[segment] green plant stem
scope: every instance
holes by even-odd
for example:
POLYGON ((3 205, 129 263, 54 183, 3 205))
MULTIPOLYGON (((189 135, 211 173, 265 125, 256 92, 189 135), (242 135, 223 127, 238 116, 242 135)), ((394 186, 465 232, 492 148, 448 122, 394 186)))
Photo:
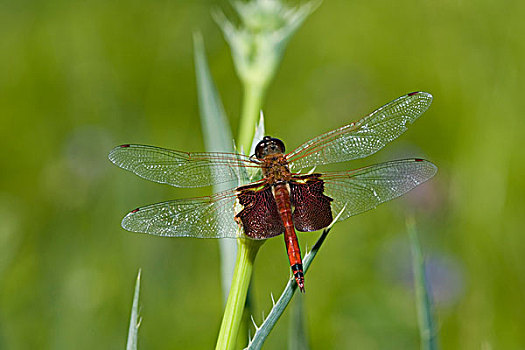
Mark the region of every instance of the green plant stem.
POLYGON ((236 343, 239 328, 242 318, 248 287, 249 286, 255 258, 258 250, 265 241, 259 241, 242 238, 238 240, 237 258, 231 286, 222 321, 216 346, 216 350, 226 350, 233 349, 236 343))
MULTIPOLYGON (((234 348, 235 346, 245 307, 248 289, 251 279, 254 261, 258 251, 264 240, 260 241, 248 239, 238 238, 237 257, 228 299, 226 305, 216 346, 216 350, 229 350, 234 348)), ((261 107, 265 89, 265 84, 254 84, 246 83, 244 86, 244 94, 239 131, 239 135, 237 139, 238 146, 242 148, 244 153, 250 152, 253 136, 261 107)))
POLYGON ((250 151, 251 144, 255 129, 256 122, 258 119, 264 95, 265 88, 263 85, 255 84, 245 84, 244 95, 238 138, 237 139, 239 147, 242 147, 245 153, 250 151))

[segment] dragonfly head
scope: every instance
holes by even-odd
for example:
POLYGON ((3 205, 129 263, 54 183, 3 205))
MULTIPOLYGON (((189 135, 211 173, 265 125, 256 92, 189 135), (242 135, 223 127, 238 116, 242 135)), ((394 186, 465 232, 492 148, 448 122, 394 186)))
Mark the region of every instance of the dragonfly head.
POLYGON ((265 136, 257 145, 255 149, 255 155, 257 159, 262 160, 267 156, 273 154, 283 154, 285 151, 285 147, 283 142, 277 138, 273 138, 269 136, 265 136))

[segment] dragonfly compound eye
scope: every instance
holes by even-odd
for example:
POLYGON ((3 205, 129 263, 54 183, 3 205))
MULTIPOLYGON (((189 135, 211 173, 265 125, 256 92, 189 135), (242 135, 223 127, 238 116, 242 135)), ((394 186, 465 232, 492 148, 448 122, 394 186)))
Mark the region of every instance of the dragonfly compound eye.
POLYGON ((273 138, 269 136, 265 136, 262 141, 257 144, 255 151, 255 155, 258 159, 262 160, 266 156, 272 154, 281 154, 285 152, 285 147, 283 142, 277 138, 273 138))

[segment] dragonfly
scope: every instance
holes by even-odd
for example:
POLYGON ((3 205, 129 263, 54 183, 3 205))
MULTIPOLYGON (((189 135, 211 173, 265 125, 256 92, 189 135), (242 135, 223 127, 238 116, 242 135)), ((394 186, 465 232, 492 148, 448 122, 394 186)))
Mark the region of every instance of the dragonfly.
POLYGON ((208 196, 188 199, 177 199, 138 208, 131 211, 122 219, 122 227, 129 231, 160 236, 206 238, 239 238, 262 240, 283 234, 292 273, 299 288, 304 293, 304 276, 301 254, 296 232, 313 232, 328 227, 334 220, 341 221, 374 208, 380 204, 400 196, 433 177, 438 168, 430 162, 420 158, 396 160, 373 165, 354 170, 334 172, 301 171, 323 165, 363 158, 373 154, 404 133, 411 124, 428 109, 433 96, 425 92, 413 92, 398 98, 357 121, 321 135, 306 142, 287 154, 283 141, 266 135, 256 146, 254 154, 249 156, 235 153, 201 152, 193 153, 135 144, 126 144, 115 147, 108 156, 112 163, 148 180, 173 186, 191 188, 238 181, 243 170, 252 170, 260 173, 259 180, 208 196))

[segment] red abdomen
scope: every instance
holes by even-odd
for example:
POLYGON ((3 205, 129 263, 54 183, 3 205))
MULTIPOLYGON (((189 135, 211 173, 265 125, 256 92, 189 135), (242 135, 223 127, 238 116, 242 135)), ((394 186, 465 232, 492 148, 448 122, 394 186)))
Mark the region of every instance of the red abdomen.
POLYGON ((284 183, 279 183, 274 186, 274 195, 278 210, 285 228, 284 237, 286 247, 292 271, 296 281, 301 291, 304 292, 304 278, 301 254, 293 223, 289 187, 284 183))

